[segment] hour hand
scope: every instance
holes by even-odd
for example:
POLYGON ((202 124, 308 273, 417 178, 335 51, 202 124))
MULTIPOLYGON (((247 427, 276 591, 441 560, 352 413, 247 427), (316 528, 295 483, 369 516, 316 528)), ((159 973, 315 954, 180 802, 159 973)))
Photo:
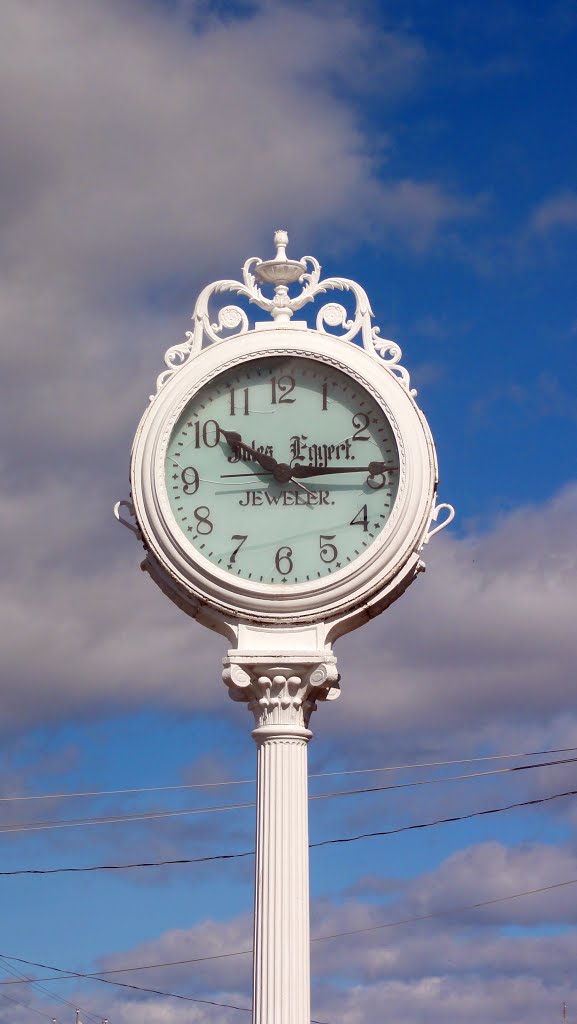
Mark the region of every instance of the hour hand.
POLYGON ((295 466, 291 467, 292 476, 299 479, 320 476, 336 474, 365 472, 372 476, 380 475, 386 472, 397 470, 398 466, 387 465, 382 462, 372 462, 367 466, 326 466, 322 467, 314 466, 295 466))
POLYGON ((252 456, 255 461, 259 463, 262 468, 268 471, 273 472, 277 466, 277 462, 273 457, 259 451, 247 444, 243 441, 240 434, 234 431, 230 431, 220 427, 220 432, 225 438, 228 444, 234 449, 242 449, 252 456))

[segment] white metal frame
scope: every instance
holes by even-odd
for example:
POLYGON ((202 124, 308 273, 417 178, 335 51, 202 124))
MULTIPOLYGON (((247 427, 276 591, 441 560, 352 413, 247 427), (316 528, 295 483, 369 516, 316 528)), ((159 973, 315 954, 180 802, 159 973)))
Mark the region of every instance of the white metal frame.
POLYGON ((436 454, 430 431, 412 395, 386 365, 355 344, 322 334, 295 323, 274 323, 207 347, 185 365, 162 387, 143 416, 135 438, 131 464, 132 499, 136 518, 146 546, 174 588, 191 606, 209 604, 215 614, 227 619, 247 620, 273 626, 324 621, 363 605, 402 573, 411 557, 425 543, 434 507, 437 478, 436 454), (172 515, 165 484, 165 458, 172 430, 183 409, 197 391, 224 371, 253 359, 294 355, 324 363, 347 374, 368 391, 383 410, 394 433, 399 453, 399 486, 393 511, 383 530, 362 555, 346 567, 321 580, 304 583, 267 585, 237 578, 215 566, 189 542, 172 515))

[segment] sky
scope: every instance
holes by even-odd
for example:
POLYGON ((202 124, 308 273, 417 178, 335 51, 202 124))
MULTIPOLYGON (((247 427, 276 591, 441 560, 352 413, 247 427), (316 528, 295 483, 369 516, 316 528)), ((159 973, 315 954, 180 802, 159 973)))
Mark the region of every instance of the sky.
POLYGON ((312 1016, 328 1024, 367 1024, 378 1018, 410 1024, 531 1024, 577 1018, 577 804, 577 775, 575 526, 577 511, 576 65, 577 13, 571 2, 445 2, 126 0, 4 0, 0 14, 0 310, 1 552, 0 825, 0 1024, 50 1020, 124 1024, 232 1024, 249 1018, 253 858, 109 871, 29 875, 9 872, 211 857, 253 850, 254 812, 254 795, 255 754, 248 711, 230 701, 219 675, 226 642, 180 614, 139 570, 140 550, 111 514, 115 501, 127 497, 130 442, 169 347, 182 340, 199 290, 214 279, 236 277, 248 256, 271 257, 273 230, 289 230, 289 256, 319 258, 325 276, 351 277, 367 290, 382 336, 397 341, 437 443, 441 500, 454 504, 457 518, 426 550, 427 571, 386 614, 337 642, 342 697, 315 713, 309 754, 311 795, 382 786, 377 792, 310 800, 311 843, 399 829, 392 835, 311 848, 312 1016), (18 980, 170 963, 224 953, 233 957, 106 975, 137 990, 68 977, 33 987, 18 980), (479 817, 472 813, 556 798, 479 817))

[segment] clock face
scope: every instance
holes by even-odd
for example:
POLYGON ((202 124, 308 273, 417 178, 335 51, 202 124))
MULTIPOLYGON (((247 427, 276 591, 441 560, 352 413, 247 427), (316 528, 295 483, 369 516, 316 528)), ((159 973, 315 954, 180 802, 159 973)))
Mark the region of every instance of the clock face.
POLYGON ((180 530, 197 551, 224 572, 260 585, 306 583, 330 576, 362 556, 387 523, 396 500, 399 475, 399 455, 392 428, 381 407, 352 377, 319 361, 303 357, 262 357, 226 370, 196 392, 178 418, 169 441, 165 463, 165 483, 171 510, 180 530))

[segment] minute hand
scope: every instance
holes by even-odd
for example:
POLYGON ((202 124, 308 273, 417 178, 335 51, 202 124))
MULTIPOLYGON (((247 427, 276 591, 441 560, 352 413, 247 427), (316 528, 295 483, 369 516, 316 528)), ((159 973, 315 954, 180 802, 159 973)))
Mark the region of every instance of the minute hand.
POLYGON ((393 466, 378 462, 373 462, 366 466, 330 466, 326 467, 304 466, 295 466, 291 467, 291 474, 293 478, 304 478, 325 475, 359 472, 368 472, 372 477, 390 471, 398 470, 398 466, 393 466))

